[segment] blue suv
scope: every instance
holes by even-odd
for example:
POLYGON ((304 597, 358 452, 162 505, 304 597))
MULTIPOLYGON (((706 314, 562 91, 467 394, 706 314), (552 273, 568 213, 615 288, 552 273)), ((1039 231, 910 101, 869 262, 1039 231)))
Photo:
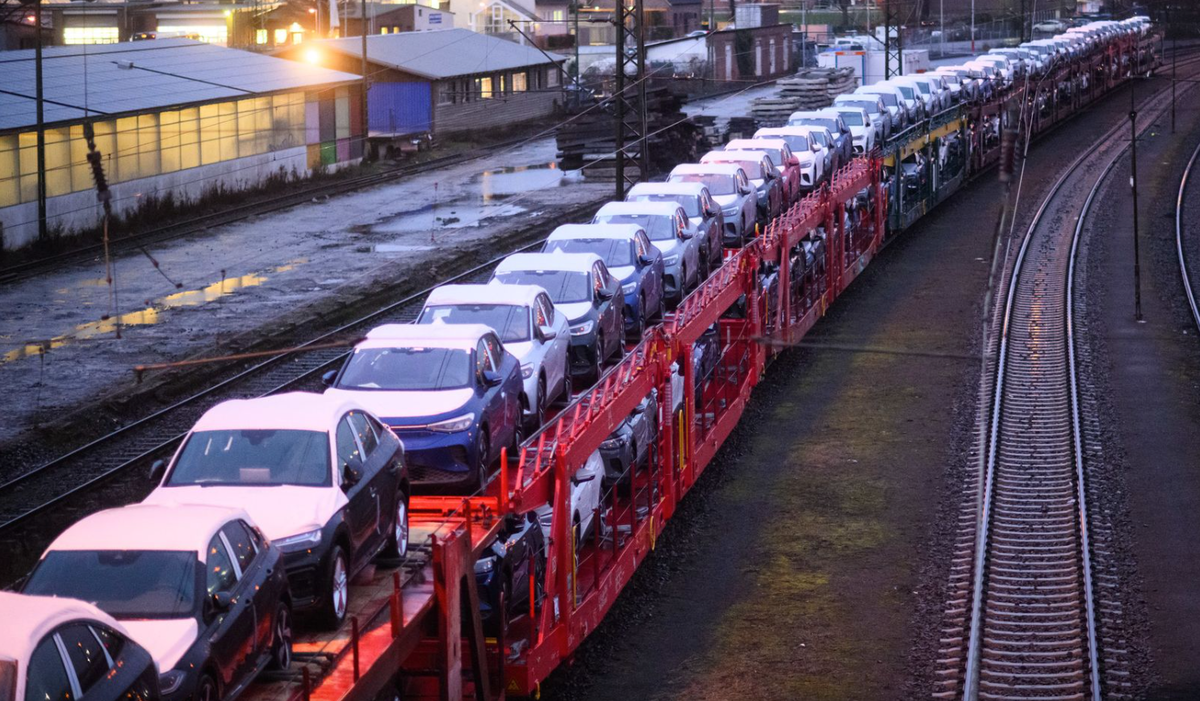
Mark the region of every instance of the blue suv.
POLYGON ((522 403, 525 399, 519 360, 505 350, 494 330, 481 324, 389 324, 371 330, 330 383, 328 394, 341 394, 358 402, 390 426, 402 441, 411 481, 417 491, 459 494, 471 494, 483 489, 503 447, 508 446, 511 454, 522 442, 522 403))
POLYGON ((544 245, 543 252, 594 253, 602 259, 610 274, 619 281, 625 302, 625 333, 630 340, 638 342, 651 319, 661 319, 665 309, 664 264, 662 254, 651 242, 642 227, 632 224, 573 224, 560 226, 554 230, 544 245))

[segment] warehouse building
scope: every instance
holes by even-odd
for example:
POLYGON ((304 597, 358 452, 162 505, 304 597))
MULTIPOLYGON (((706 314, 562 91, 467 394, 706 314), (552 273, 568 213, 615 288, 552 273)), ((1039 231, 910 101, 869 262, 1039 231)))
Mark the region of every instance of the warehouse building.
MULTIPOLYGON (((87 159, 83 125, 91 122, 117 214, 133 213, 150 198, 190 201, 215 191, 248 188, 281 176, 304 177, 317 167, 336 167, 361 158, 362 141, 359 76, 184 39, 96 46, 47 48, 44 53, 47 219, 51 231, 71 232, 96 226, 102 220, 87 159)), ((38 234, 37 193, 38 186, 34 52, 18 51, 0 54, 0 239, 7 250, 29 244, 38 234)))
MULTIPOLYGON (((553 114, 562 99, 561 64, 565 58, 489 35, 460 28, 368 36, 368 111, 370 136, 385 137, 427 133, 444 134, 475 129, 509 126, 553 114)), ((361 36, 310 42, 285 49, 274 55, 343 71, 361 71, 361 36)))

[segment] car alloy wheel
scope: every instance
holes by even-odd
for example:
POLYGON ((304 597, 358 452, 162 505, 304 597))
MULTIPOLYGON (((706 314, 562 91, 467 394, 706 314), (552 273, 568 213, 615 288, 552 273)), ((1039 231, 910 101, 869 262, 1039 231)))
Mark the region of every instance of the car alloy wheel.
POLYGON ((274 638, 271 659, 271 668, 278 670, 285 670, 289 668, 292 660, 292 654, 293 638, 289 606, 281 602, 277 609, 274 625, 274 638))
POLYGON ((340 544, 333 547, 328 568, 327 591, 322 609, 321 616, 326 627, 331 629, 340 626, 344 620, 348 609, 349 579, 346 554, 344 549, 340 544))
POLYGON ((394 527, 395 551, 401 561, 406 558, 409 544, 409 525, 408 506, 406 497, 401 493, 397 495, 396 518, 396 522, 394 527))
POLYGON ((561 400, 564 405, 569 404, 572 398, 573 388, 573 383, 569 369, 565 369, 563 374, 564 376, 562 387, 562 393, 561 400))
POLYGON ((477 442, 477 493, 481 495, 485 492, 488 481, 490 463, 489 459, 490 445, 487 434, 487 426, 482 424, 479 428, 479 434, 477 442))
POLYGON ((635 321, 630 333, 631 340, 636 341, 640 341, 644 334, 646 326, 646 307, 644 293, 639 298, 635 321))
POLYGON ((195 701, 218 701, 219 697, 216 682, 210 675, 206 674, 199 679, 194 696, 195 701))
POLYGON ((590 371, 590 379, 593 384, 598 381, 602 373, 605 350, 605 341, 603 331, 597 331, 596 342, 593 354, 593 366, 590 371))

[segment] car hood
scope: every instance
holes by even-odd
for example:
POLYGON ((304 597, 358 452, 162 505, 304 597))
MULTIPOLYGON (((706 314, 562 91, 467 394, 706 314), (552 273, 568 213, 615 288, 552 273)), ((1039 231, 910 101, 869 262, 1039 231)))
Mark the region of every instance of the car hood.
POLYGON ((760 178, 761 179, 751 179, 750 184, 757 189, 762 189, 765 183, 765 180, 760 178))
POLYGON ((475 392, 470 387, 446 390, 426 391, 369 391, 330 389, 325 393, 343 399, 355 401, 386 423, 390 419, 405 419, 435 416, 454 411, 468 402, 475 392))
POLYGON ((329 486, 309 487, 285 485, 248 487, 232 486, 194 486, 160 487, 150 494, 144 503, 165 504, 192 504, 221 506, 244 509, 269 539, 275 540, 324 527, 333 515, 348 502, 341 489, 329 486))
POLYGON ((636 269, 632 266, 619 266, 615 267, 610 267, 608 272, 623 283, 627 283, 633 281, 636 276, 636 269))
POLYGON ((862 137, 866 135, 867 131, 866 126, 850 126, 852 137, 862 137))
POLYGON ((575 324, 587 316, 595 309, 591 302, 575 302, 573 303, 567 303, 557 304, 556 308, 564 314, 569 319, 571 324, 575 324))
POLYGON ((197 639, 198 627, 196 620, 189 618, 185 619, 151 620, 122 620, 121 622, 134 640, 148 651, 154 660, 160 673, 173 669, 180 659, 197 639))
POLYGON ((655 240, 651 241, 652 246, 660 252, 664 258, 671 255, 677 254, 682 252, 683 248, 682 242, 677 239, 670 239, 666 240, 655 240))
POLYGON ((534 345, 532 340, 521 342, 508 342, 504 344, 504 349, 514 356, 522 365, 532 352, 534 345))
POLYGON ((720 207, 725 208, 737 203, 738 199, 738 194, 726 194, 724 195, 713 195, 713 199, 720 207))

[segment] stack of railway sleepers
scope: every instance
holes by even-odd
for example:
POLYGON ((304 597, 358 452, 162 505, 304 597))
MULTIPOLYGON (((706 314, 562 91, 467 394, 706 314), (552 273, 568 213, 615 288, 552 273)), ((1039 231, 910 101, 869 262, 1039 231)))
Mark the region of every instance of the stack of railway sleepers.
POLYGON ((819 109, 830 105, 835 96, 852 91, 855 85, 854 71, 851 67, 838 68, 817 68, 803 69, 793 77, 777 81, 779 92, 774 96, 758 98, 752 101, 751 113, 762 126, 782 126, 793 111, 819 109))
MULTIPOLYGON (((559 166, 565 170, 574 170, 584 168, 587 179, 603 181, 615 179, 616 130, 615 107, 611 102, 605 109, 597 109, 561 127, 556 135, 559 166)), ((665 87, 648 89, 646 98, 648 113, 647 120, 650 166, 653 173, 668 170, 677 163, 695 161, 704 136, 703 129, 681 112, 682 98, 673 94, 665 87)), ((640 145, 635 143, 634 128, 626 131, 626 175, 630 177, 639 176, 640 145)), ((628 124, 636 124, 636 120, 628 118, 628 124)))

